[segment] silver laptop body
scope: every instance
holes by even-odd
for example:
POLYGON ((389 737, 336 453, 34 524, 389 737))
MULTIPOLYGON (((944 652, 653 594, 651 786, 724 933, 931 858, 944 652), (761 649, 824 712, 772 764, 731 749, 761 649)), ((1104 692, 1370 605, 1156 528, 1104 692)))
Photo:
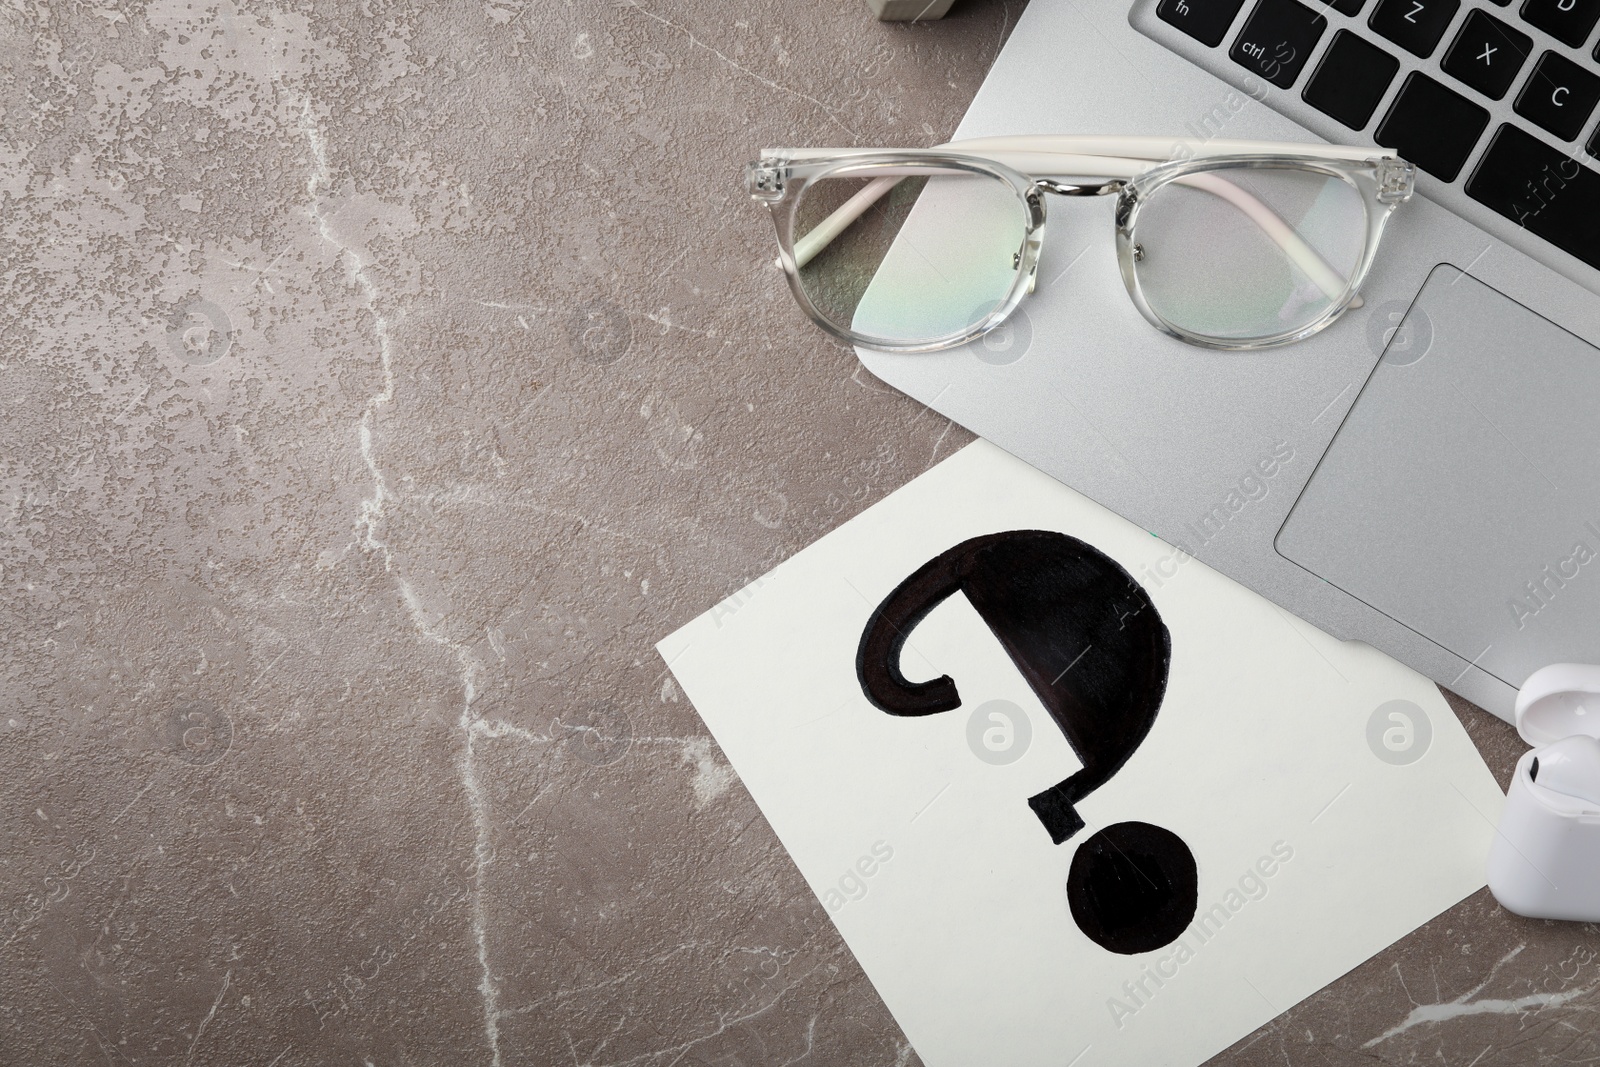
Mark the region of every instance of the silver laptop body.
MULTIPOLYGON (((1382 0, 1314 7, 1325 25, 1286 89, 1246 65, 1261 51, 1250 24, 1257 7, 1292 0, 1245 0, 1214 47, 1179 25, 1198 0, 1032 0, 954 138, 1022 132, 1170 135, 1178 145, 1217 137, 1372 144, 1401 91, 1431 79, 1488 112, 1484 130, 1453 180, 1421 173, 1418 196, 1393 218, 1360 306, 1311 340, 1264 352, 1214 352, 1188 346, 1152 330, 1129 302, 1117 272, 1109 200, 1052 198, 1038 288, 1006 325, 964 349, 916 356, 857 350, 872 373, 1180 548, 1164 574, 1139 575, 1141 582, 1170 581, 1191 554, 1338 637, 1372 644, 1492 712, 1509 719, 1516 689, 1530 672, 1552 661, 1600 662, 1600 276, 1586 213, 1600 164, 1583 146, 1600 142, 1600 108, 1571 140, 1551 134, 1521 113, 1548 77, 1539 57, 1553 51, 1600 77, 1594 31, 1576 47, 1486 0, 1463 0, 1426 59, 1387 39, 1368 25, 1382 0), (1304 95, 1338 34, 1359 35, 1399 63, 1365 127, 1353 130, 1311 105, 1304 95), (1526 35, 1532 52, 1499 101, 1458 83, 1441 63, 1477 9, 1526 35), (1569 161, 1531 186, 1527 229, 1472 196, 1474 177, 1507 158, 1485 159, 1503 126, 1569 161), (1537 234, 1563 220, 1554 242, 1537 234)), ((1388 0, 1389 23, 1430 0, 1388 0)))

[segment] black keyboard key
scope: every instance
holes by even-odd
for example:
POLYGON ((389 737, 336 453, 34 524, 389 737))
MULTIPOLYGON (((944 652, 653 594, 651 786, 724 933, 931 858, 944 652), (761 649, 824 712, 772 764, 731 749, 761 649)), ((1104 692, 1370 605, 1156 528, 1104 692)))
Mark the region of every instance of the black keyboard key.
POLYGON ((1430 57, 1460 6, 1460 0, 1381 0, 1369 20, 1369 24, 1375 31, 1396 44, 1422 58, 1430 57))
POLYGON ((1488 111, 1420 72, 1411 72, 1373 137, 1379 145, 1395 149, 1397 154, 1443 181, 1454 181, 1488 122, 1488 111))
POLYGON ((1364 129, 1399 68, 1399 61, 1357 35, 1341 29, 1336 34, 1301 95, 1306 102, 1354 130, 1364 129))
POLYGON ((1359 14, 1366 0, 1316 0, 1321 4, 1347 16, 1355 16, 1359 14))
POLYGON ((1515 127, 1502 124, 1465 186, 1469 196, 1593 267, 1600 269, 1600 174, 1515 127))
POLYGON ((1157 9, 1158 17, 1209 47, 1215 47, 1220 44, 1243 4, 1243 0, 1162 0, 1157 9))
POLYGON ((1590 156, 1600 158, 1600 127, 1594 132, 1586 146, 1586 150, 1590 156))
POLYGON ((1521 9, 1523 20, 1546 32, 1568 46, 1577 47, 1582 45, 1600 17, 1600 0, 1526 0, 1521 9))
POLYGON ((1230 56, 1236 62, 1281 88, 1290 88, 1328 25, 1324 16, 1293 0, 1260 0, 1230 50, 1230 56))
POLYGON ((1480 10, 1472 10, 1442 60, 1442 69, 1453 77, 1496 101, 1504 96, 1532 50, 1532 41, 1529 36, 1480 10))
POLYGON ((1600 98, 1600 76, 1588 72, 1559 54, 1547 50, 1541 57, 1515 101, 1515 111, 1558 137, 1569 141, 1577 137, 1600 98))

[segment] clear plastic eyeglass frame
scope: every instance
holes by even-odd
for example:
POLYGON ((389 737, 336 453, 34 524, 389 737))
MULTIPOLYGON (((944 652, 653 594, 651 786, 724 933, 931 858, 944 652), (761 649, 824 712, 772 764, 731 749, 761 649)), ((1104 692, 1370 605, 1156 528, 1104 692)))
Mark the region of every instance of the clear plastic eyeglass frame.
POLYGON ((1302 340, 1328 327, 1350 308, 1362 305, 1359 291, 1370 270, 1388 219, 1414 192, 1415 167, 1401 159, 1363 148, 1308 144, 1214 140, 1196 148, 1170 138, 1061 135, 981 138, 930 149, 770 149, 744 169, 747 194, 770 208, 777 232, 781 265, 799 306, 823 329, 849 343, 890 352, 935 352, 965 345, 1000 325, 1033 289, 1046 226, 1045 193, 1066 196, 1115 195, 1115 242, 1122 279, 1137 310, 1158 330, 1192 345, 1225 351, 1267 348, 1302 340), (1008 186, 1020 204, 1026 224, 1011 289, 989 314, 957 333, 915 342, 869 335, 831 322, 810 300, 801 281, 800 268, 906 176, 965 173, 988 176, 1008 186), (1242 340, 1205 335, 1166 320, 1145 297, 1135 265, 1142 253, 1138 238, 1141 207, 1158 189, 1176 181, 1229 199, 1283 249, 1284 253, 1333 299, 1319 319, 1285 332, 1242 340), (1348 278, 1331 268, 1272 208, 1231 183, 1207 177, 1219 171, 1251 168, 1293 169, 1335 178, 1355 187, 1365 211, 1365 244, 1348 278), (862 190, 797 241, 796 212, 806 186, 823 178, 868 179, 862 190))

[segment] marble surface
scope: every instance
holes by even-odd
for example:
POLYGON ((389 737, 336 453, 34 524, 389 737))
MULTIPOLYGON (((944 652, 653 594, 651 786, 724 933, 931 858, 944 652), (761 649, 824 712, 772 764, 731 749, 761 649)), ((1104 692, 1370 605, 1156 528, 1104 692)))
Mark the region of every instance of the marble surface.
MULTIPOLYGON (((1015 0, 966 0, 937 25, 877 25, 858 0, 395 3, 16 3, 0 9, 0 803, 0 1064, 908 1065, 917 1059, 655 653, 654 641, 968 441, 962 430, 875 382, 800 317, 773 271, 770 222, 741 196, 737 169, 762 145, 937 142, 951 131, 1021 9, 1015 0)), ((1223 1064, 1571 1064, 1599 1060, 1600 942, 1593 927, 1517 920, 1480 893, 1217 1058, 1223 1064)), ((1502 783, 1521 745, 1497 719, 1457 706, 1502 783)))

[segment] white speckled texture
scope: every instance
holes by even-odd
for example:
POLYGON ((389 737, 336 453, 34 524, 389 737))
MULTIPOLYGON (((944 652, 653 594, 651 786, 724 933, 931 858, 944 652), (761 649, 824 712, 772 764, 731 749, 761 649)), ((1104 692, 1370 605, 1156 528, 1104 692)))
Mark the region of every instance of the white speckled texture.
MULTIPOLYGON (((866 1065, 915 1063, 903 1038, 652 649, 655 640, 960 446, 966 434, 878 383, 800 318, 771 268, 770 223, 739 194, 738 167, 762 146, 787 143, 934 143, 948 135, 1020 10, 1017 0, 965 0, 937 24, 878 24, 857 0, 795 4, 660 0, 614 3, 204 4, 162 0, 104 8, 12 2, 0 14, 0 1064, 866 1065)), ((1515 920, 1480 894, 1219 1058, 1220 1063, 1576 1063, 1599 1059, 1600 961, 1592 928, 1515 920)), ((1518 749, 1509 727, 1461 708, 1502 782, 1518 749)))

